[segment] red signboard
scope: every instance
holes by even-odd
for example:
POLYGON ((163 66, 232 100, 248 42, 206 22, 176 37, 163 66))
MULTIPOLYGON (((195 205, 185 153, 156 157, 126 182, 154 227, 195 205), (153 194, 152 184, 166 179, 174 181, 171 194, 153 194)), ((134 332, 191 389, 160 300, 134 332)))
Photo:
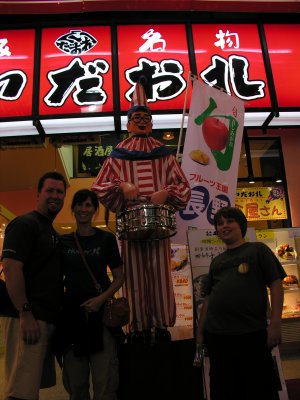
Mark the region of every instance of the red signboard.
POLYGON ((110 26, 94 26, 87 27, 44 28, 42 32, 40 83, 39 113, 43 115, 80 113, 113 112, 112 69, 111 42, 110 26))
POLYGON ((144 84, 149 106, 152 110, 182 110, 184 106, 185 92, 190 69, 185 26, 183 24, 179 25, 157 25, 140 25, 118 26, 118 55, 121 111, 127 111, 130 107, 131 94, 135 86, 135 84, 141 77, 144 84))
POLYGON ((299 107, 300 103, 300 45, 299 41, 300 37, 300 25, 280 24, 274 24, 270 25, 264 25, 264 27, 272 71, 274 79, 277 98, 279 107, 299 107))
POLYGON ((267 108, 271 107, 270 99, 260 40, 256 24, 228 24, 194 24, 192 28, 197 68, 198 76, 205 82, 224 89, 230 94, 239 98, 245 102, 245 108, 267 108))
POLYGON ((32 115, 33 90, 34 58, 35 32, 32 28, 27 30, 8 30, 0 31, 0 118, 9 117, 23 117, 32 115))
MULTIPOLYGON (((112 39, 110 26, 76 26, 72 27, 43 28, 41 32, 41 54, 35 54, 35 46, 36 34, 34 29, 13 29, 0 31, 0 118, 31 117, 34 113, 32 106, 38 99, 38 116, 67 115, 89 113, 114 113, 112 70, 112 39), (34 64, 40 62, 39 91, 33 94, 34 64), (33 97, 39 95, 39 99, 33 97)), ((121 112, 126 112, 130 106, 131 95, 136 82, 141 79, 145 85, 149 106, 154 111, 178 111, 183 109, 190 66, 188 44, 185 24, 146 24, 142 25, 122 25, 117 27, 119 85, 120 100, 121 112)), ((200 80, 223 89, 244 101, 246 109, 271 109, 271 103, 258 28, 257 24, 224 24, 193 24, 192 29, 197 72, 200 80)), ((264 28, 279 108, 287 108, 299 109, 300 65, 300 24, 264 24, 264 28)))

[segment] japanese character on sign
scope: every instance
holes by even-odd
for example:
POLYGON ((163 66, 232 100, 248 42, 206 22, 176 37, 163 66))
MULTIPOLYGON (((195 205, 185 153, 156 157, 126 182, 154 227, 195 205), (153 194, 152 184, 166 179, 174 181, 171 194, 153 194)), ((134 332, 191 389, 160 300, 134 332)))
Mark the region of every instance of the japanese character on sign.
POLYGON ((192 173, 191 172, 190 177, 191 182, 195 181, 196 182, 204 182, 208 184, 209 186, 214 187, 220 191, 226 193, 228 193, 228 186, 221 183, 217 182, 213 180, 208 180, 204 178, 200 175, 198 174, 192 173))
POLYGON ((196 186, 192 188, 191 194, 191 198, 187 206, 184 210, 179 211, 180 216, 183 220, 190 221, 198 218, 201 213, 206 212, 208 222, 213 226, 213 219, 216 212, 221 208, 226 206, 230 206, 230 199, 225 194, 221 194, 217 195, 212 199, 210 199, 210 194, 206 187, 202 186, 196 186))
POLYGON ((229 55, 228 60, 218 55, 212 55, 211 65, 204 69, 200 74, 200 76, 207 84, 223 88, 227 93, 231 95, 230 84, 233 91, 236 96, 244 100, 252 100, 264 97, 265 96, 264 89, 266 85, 263 81, 259 80, 249 81, 249 63, 246 57, 234 55, 229 55))
POLYGON ((3 100, 13 101, 18 99, 21 96, 27 82, 27 76, 23 71, 19 70, 11 70, 0 75, 0 99, 3 100))
POLYGON ((8 42, 7 38, 0 38, 0 55, 1 57, 8 56, 8 57, 11 56, 11 52, 10 51, 9 46, 7 46, 8 42))
POLYGON ((55 45, 62 51, 67 54, 79 55, 87 52, 91 49, 97 44, 97 40, 93 36, 87 32, 80 30, 71 30, 71 32, 63 35, 55 41, 55 45))
POLYGON ((233 46, 233 48, 239 48, 239 37, 237 33, 231 33, 227 30, 225 34, 222 30, 219 30, 219 33, 215 34, 218 39, 220 39, 213 44, 217 47, 221 47, 224 51, 224 49, 226 45, 230 48, 233 46))
POLYGON ((44 98, 45 103, 49 106, 54 107, 59 107, 63 105, 72 92, 74 103, 80 106, 98 104, 104 104, 108 98, 106 92, 102 89, 103 79, 100 73, 103 74, 107 73, 109 69, 109 65, 105 60, 97 59, 83 64, 82 60, 77 57, 72 60, 68 66, 52 71, 48 72, 48 78, 52 85, 52 88, 44 98))
POLYGON ((138 65, 125 71, 126 80, 133 86, 126 92, 125 96, 130 103, 131 99, 132 93, 134 91, 135 85, 142 76, 147 83, 145 86, 145 90, 148 102, 154 102, 158 100, 169 100, 175 98, 184 91, 187 85, 185 79, 182 77, 184 70, 182 65, 179 61, 170 59, 159 62, 155 62, 145 58, 140 58, 138 61, 138 65))
POLYGON ((147 41, 143 44, 143 45, 139 47, 139 52, 143 53, 144 52, 148 51, 155 52, 161 52, 165 51, 166 46, 166 42, 163 38, 162 40, 162 36, 159 32, 155 32, 154 29, 150 29, 145 33, 144 33, 141 37, 147 41))

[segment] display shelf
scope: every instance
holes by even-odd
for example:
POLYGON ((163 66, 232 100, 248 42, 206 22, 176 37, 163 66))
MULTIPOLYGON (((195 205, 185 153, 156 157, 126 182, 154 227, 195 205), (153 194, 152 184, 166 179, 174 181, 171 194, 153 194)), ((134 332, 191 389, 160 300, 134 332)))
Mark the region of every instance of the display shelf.
POLYGON ((281 264, 287 276, 283 281, 284 295, 284 302, 282 316, 282 349, 299 348, 300 344, 300 267, 300 245, 299 228, 294 228, 292 229, 281 229, 268 231, 267 239, 263 241, 274 253, 281 264), (298 236, 294 234, 298 232, 298 236))
POLYGON ((282 341, 283 343, 292 342, 299 342, 300 344, 300 317, 292 317, 290 318, 284 318, 282 321, 282 341))
POLYGON ((300 288, 294 287, 296 288, 290 288, 284 289, 284 294, 294 293, 295 292, 299 292, 300 290, 300 288))

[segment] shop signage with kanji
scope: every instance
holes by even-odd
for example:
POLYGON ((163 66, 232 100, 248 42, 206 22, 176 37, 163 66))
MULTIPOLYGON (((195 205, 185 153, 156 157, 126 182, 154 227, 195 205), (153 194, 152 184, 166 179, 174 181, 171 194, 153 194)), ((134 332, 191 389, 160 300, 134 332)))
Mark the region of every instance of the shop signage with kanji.
POLYGON ((287 219, 287 214, 284 188, 276 186, 277 187, 264 187, 242 188, 237 188, 236 195, 236 206, 242 210, 248 221, 270 220, 287 219))
POLYGON ((187 34, 187 26, 183 23, 176 24, 156 24, 122 25, 118 26, 113 36, 111 26, 73 26, 42 28, 40 37, 34 29, 0 30, 0 118, 32 118, 57 115, 70 117, 74 114, 98 114, 112 115, 117 109, 124 113, 129 109, 131 94, 137 81, 141 80, 145 87, 149 105, 152 111, 183 110, 184 106, 189 73, 192 69, 190 61, 195 60, 197 76, 199 80, 213 86, 221 88, 231 95, 244 101, 246 110, 270 110, 272 107, 265 64, 266 55, 270 60, 270 65, 279 107, 285 109, 298 108, 300 103, 299 85, 300 49, 299 38, 300 24, 265 24, 260 27, 265 34, 267 55, 263 53, 261 34, 258 25, 225 23, 211 24, 191 24, 191 38, 187 34), (113 79, 113 68, 118 73, 118 79, 113 79), (112 54, 112 48, 117 48, 117 54, 112 54))
POLYGON ((245 108, 249 107, 269 107, 271 106, 263 57, 258 31, 258 27, 254 24, 209 24, 207 25, 199 24, 192 25, 197 68, 199 76, 204 82, 211 84, 223 89, 229 94, 245 101, 245 108))
POLYGON ((67 114, 89 112, 113 112, 112 77, 111 35, 109 26, 88 26, 90 27, 48 28, 42 30, 40 81, 39 114, 43 115, 56 114, 67 114))
POLYGON ((129 102, 136 83, 142 75, 143 83, 150 108, 153 110, 183 109, 185 96, 185 90, 187 86, 188 74, 190 70, 189 55, 185 26, 183 24, 173 25, 165 25, 142 25, 118 26, 118 33, 119 80, 121 97, 121 111, 127 111, 129 102))
POLYGON ((10 30, 0 31, 0 118, 7 117, 23 117, 32 115, 33 89, 34 65, 35 29, 27 29, 25 30, 10 30))

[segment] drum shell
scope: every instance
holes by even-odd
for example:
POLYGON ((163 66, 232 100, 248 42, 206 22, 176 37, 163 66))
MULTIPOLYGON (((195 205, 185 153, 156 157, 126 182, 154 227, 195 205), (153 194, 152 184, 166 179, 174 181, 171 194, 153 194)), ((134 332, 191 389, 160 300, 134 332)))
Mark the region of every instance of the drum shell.
POLYGON ((150 204, 141 204, 139 205, 130 207, 118 214, 116 221, 118 238, 131 241, 151 241, 164 239, 176 235, 176 219, 174 207, 168 205, 150 204))

